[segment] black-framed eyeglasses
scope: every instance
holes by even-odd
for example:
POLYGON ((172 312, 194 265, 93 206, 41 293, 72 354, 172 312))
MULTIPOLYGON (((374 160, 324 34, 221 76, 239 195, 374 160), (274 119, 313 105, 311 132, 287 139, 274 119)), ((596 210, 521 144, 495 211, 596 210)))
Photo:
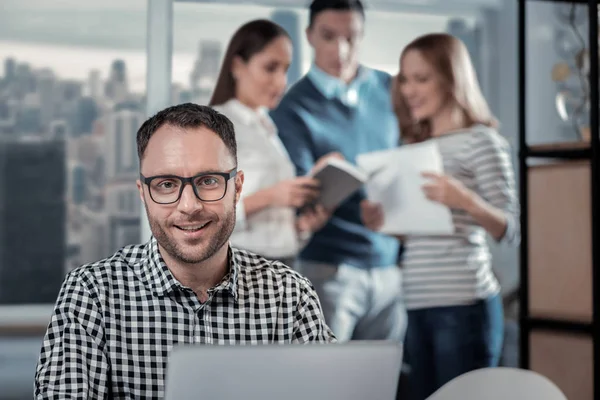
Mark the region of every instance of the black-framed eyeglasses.
POLYGON ((237 168, 227 172, 211 172, 199 174, 192 177, 182 177, 174 175, 162 175, 147 177, 140 174, 141 181, 148 186, 151 199, 158 204, 171 204, 175 203, 179 200, 184 189, 187 184, 191 185, 196 196, 200 200, 204 202, 213 202, 218 201, 224 198, 227 192, 228 181, 237 174, 237 168))

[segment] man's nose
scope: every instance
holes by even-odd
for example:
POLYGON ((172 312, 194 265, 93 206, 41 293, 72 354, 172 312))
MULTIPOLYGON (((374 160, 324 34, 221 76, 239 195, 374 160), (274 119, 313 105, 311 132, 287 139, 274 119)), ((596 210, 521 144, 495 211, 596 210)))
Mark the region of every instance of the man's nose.
POLYGON ((337 52, 339 59, 340 60, 344 60, 348 57, 350 49, 350 45, 346 39, 342 38, 338 38, 336 42, 337 44, 337 52))
POLYGON ((193 186, 187 183, 183 189, 178 205, 178 210, 185 213, 189 213, 197 210, 198 209, 203 207, 202 201, 197 198, 194 192, 193 186))

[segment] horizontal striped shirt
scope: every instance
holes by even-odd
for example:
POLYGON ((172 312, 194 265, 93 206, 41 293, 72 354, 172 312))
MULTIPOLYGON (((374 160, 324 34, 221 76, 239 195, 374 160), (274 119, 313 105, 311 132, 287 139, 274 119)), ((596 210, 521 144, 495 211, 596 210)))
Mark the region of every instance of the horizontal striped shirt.
MULTIPOLYGON (((487 233, 473 218, 464 211, 452 209, 452 216, 455 229, 454 234, 441 236, 421 236, 411 235, 406 238, 403 262, 404 293, 407 309, 413 309, 471 304, 476 301, 499 293, 500 287, 492 269, 492 262, 487 240, 487 233)), ((515 181, 508 142, 493 129, 480 125, 471 128, 446 134, 432 139, 437 143, 442 157, 445 174, 452 176, 492 205, 504 212, 507 223, 507 229, 501 241, 517 245, 520 241, 519 208, 515 185, 515 181)))

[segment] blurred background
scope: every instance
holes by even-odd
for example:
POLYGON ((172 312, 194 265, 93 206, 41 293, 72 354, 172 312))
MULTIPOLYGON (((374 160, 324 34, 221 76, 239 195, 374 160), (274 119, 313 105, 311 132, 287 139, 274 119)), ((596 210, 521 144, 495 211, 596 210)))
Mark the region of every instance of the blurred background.
MULTIPOLYGON (((226 45, 232 33, 242 24, 255 18, 270 18, 284 27, 295 41, 294 63, 289 72, 290 85, 309 69, 312 55, 304 34, 308 19, 305 0, 225 1, 110 0, 1 0, 0 5, 0 399, 31 399, 34 372, 41 341, 55 299, 66 272, 77 266, 106 257, 124 245, 141 242, 145 227, 135 182, 138 173, 135 133, 148 114, 167 105, 190 101, 202 104, 208 103, 226 45), (163 13, 172 6, 172 19, 163 13)), ((366 31, 361 58, 364 64, 396 74, 402 46, 423 33, 446 31, 465 41, 474 61, 484 93, 501 124, 501 133, 509 139, 517 155, 518 103, 517 0, 371 0, 367 2, 366 31)), ((563 5, 531 1, 528 5, 527 32, 527 136, 532 143, 577 140, 579 134, 557 106, 557 82, 552 75, 553 67, 577 48, 577 35, 561 16, 570 10, 563 5)), ((518 366, 516 312, 519 281, 518 250, 493 246, 495 270, 501 282, 506 301, 507 335, 503 365, 518 366)), ((578 26, 586 24, 585 12, 578 26)))

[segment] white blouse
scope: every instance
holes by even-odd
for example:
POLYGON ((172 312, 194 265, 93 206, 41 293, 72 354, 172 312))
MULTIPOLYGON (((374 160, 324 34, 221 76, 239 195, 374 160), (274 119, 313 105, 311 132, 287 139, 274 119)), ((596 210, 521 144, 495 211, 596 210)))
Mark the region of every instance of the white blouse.
POLYGON ((250 251, 269 258, 295 257, 300 249, 295 226, 296 212, 292 207, 268 207, 250 216, 246 216, 243 199, 247 196, 265 188, 271 187, 281 181, 296 178, 295 168, 278 135, 277 130, 266 109, 253 110, 234 98, 225 103, 212 107, 232 120, 235 129, 238 153, 238 170, 244 171, 244 180, 241 197, 236 210, 236 225, 230 240, 233 246, 250 251))

